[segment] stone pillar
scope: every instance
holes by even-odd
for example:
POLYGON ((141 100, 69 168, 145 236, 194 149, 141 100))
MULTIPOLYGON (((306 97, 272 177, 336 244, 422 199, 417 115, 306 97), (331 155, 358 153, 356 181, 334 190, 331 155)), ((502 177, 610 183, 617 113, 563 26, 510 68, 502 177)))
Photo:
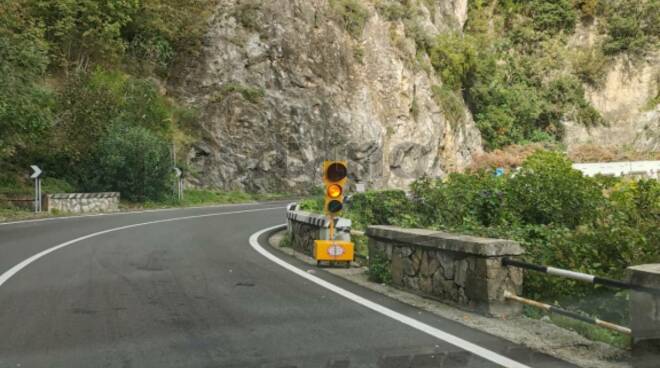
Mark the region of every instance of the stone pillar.
MULTIPOLYGON (((633 367, 638 368, 657 368, 660 364, 660 293, 654 293, 631 290, 630 304, 632 339, 632 357, 633 367)), ((630 283, 636 285, 660 290, 660 264, 646 264, 644 265, 633 266, 628 268, 630 283)))

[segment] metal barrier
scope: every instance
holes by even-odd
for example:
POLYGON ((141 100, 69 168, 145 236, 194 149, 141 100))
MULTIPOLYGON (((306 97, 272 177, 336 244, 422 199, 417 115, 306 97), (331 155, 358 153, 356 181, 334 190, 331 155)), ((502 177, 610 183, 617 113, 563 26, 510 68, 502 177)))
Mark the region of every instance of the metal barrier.
MULTIPOLYGON (((611 287, 651 292, 660 294, 660 290, 646 288, 617 280, 609 279, 574 271, 535 264, 508 258, 502 260, 502 266, 511 266, 571 279, 588 283, 604 285, 611 287)), ((630 328, 605 321, 596 318, 588 317, 578 313, 564 309, 558 306, 547 304, 515 295, 505 291, 504 298, 533 307, 544 310, 549 313, 553 313, 592 324, 627 335, 631 335, 632 333, 630 328)))
POLYGON ((606 278, 559 268, 534 264, 509 258, 505 258, 501 261, 503 266, 512 266, 561 277, 564 277, 583 282, 602 285, 610 287, 640 291, 660 295, 660 289, 655 289, 632 284, 627 282, 606 278))

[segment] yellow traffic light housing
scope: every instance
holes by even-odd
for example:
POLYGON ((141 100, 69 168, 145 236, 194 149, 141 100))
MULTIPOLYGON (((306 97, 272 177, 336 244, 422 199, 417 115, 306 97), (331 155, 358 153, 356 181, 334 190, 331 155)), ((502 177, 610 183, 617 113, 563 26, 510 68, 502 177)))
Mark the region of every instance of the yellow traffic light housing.
POLYGON ((323 166, 323 180, 326 188, 325 192, 324 211, 327 215, 334 215, 341 211, 343 207, 344 193, 344 187, 347 181, 347 161, 329 161, 325 160, 323 166))

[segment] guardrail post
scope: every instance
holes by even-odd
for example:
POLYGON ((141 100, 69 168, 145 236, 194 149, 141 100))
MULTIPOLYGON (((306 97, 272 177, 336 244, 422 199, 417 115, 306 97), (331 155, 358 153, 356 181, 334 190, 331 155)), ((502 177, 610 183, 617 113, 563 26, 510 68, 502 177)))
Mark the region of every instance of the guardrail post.
MULTIPOLYGON (((634 368, 658 367, 660 360, 660 295, 643 291, 631 290, 630 304, 632 339, 632 360, 634 368)), ((660 288, 660 264, 647 264, 629 267, 628 268, 630 283, 639 286, 653 288, 660 288)))

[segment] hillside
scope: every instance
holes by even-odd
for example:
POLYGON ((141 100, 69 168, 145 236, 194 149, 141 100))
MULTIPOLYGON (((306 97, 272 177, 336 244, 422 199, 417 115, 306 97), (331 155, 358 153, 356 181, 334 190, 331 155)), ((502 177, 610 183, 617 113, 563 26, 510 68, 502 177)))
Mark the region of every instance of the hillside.
POLYGON ((513 145, 539 144, 555 149, 572 151, 586 144, 608 151, 659 151, 659 2, 655 0, 535 0, 531 1, 459 0, 442 1, 344 0, 282 1, 228 0, 216 1, 174 0, 45 2, 36 0, 14 0, 0 4, 0 187, 10 188, 24 185, 27 166, 36 162, 50 177, 65 180, 74 190, 123 190, 133 200, 164 197, 168 191, 173 160, 186 169, 189 184, 247 191, 305 191, 318 180, 320 160, 329 156, 349 159, 352 179, 376 187, 403 187, 420 175, 439 176, 468 167, 475 155, 513 145))

